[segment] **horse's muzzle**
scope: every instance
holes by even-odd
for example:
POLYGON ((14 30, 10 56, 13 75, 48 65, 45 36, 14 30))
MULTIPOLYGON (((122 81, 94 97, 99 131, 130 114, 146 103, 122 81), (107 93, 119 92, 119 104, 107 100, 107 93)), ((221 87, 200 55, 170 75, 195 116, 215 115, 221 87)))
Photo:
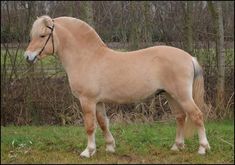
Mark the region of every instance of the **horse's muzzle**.
POLYGON ((35 52, 31 52, 27 51, 24 53, 24 56, 27 62, 31 63, 35 63, 37 60, 37 54, 39 53, 35 52))

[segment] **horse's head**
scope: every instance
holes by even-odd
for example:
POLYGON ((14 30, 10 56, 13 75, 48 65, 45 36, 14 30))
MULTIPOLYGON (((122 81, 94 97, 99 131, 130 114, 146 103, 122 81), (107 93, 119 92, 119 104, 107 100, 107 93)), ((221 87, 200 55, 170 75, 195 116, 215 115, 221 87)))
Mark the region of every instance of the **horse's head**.
POLYGON ((55 26, 53 20, 48 16, 41 16, 34 22, 32 27, 30 36, 31 40, 28 46, 24 55, 28 62, 36 63, 37 59, 40 59, 48 55, 53 54, 57 51, 58 43, 57 37, 55 32, 55 26))

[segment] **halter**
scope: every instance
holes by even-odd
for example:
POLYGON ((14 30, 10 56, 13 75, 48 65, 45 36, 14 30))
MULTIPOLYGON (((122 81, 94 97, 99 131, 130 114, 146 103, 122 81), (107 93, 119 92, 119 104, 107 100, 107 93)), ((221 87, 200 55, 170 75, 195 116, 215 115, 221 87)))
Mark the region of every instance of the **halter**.
MULTIPOLYGON (((40 51, 38 55, 37 54, 33 60, 34 62, 36 58, 41 55, 41 54, 45 48, 51 36, 52 38, 52 42, 53 50, 52 54, 54 54, 54 41, 53 37, 54 23, 53 23, 52 27, 48 26, 45 26, 51 30, 51 32, 48 37, 43 47, 40 51)), ((55 21, 53 20, 52 20, 53 22, 55 21)))

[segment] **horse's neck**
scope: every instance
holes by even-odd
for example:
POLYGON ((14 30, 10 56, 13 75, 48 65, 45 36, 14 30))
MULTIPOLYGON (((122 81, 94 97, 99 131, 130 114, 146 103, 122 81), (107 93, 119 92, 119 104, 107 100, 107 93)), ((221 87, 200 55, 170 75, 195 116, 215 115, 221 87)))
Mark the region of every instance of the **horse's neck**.
POLYGON ((61 62, 65 69, 67 73, 72 72, 70 71, 76 70, 78 71, 81 66, 88 60, 86 59, 92 58, 97 54, 96 52, 100 49, 106 46, 100 38, 94 31, 94 30, 90 28, 88 29, 81 29, 81 31, 79 31, 80 29, 78 28, 74 35, 72 31, 70 31, 63 27, 58 30, 59 48, 58 52, 61 62), (70 32, 70 34, 67 33, 70 32))

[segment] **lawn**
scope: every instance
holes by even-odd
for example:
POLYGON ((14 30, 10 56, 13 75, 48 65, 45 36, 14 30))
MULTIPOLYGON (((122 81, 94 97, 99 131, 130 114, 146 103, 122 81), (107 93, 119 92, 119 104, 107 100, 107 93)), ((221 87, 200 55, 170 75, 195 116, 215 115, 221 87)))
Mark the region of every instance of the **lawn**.
POLYGON ((224 121, 211 121, 206 123, 206 128, 211 149, 206 155, 202 156, 197 154, 198 144, 198 138, 196 134, 193 138, 185 140, 186 148, 182 151, 178 152, 170 151, 170 148, 174 141, 175 135, 175 121, 136 124, 125 124, 111 123, 111 130, 116 140, 116 153, 112 154, 105 152, 105 143, 100 129, 98 128, 96 132, 97 151, 95 155, 90 159, 78 157, 86 146, 86 137, 84 129, 82 126, 20 126, 22 127, 13 126, 1 127, 1 163, 230 163, 234 163, 234 120, 226 120, 224 121))

